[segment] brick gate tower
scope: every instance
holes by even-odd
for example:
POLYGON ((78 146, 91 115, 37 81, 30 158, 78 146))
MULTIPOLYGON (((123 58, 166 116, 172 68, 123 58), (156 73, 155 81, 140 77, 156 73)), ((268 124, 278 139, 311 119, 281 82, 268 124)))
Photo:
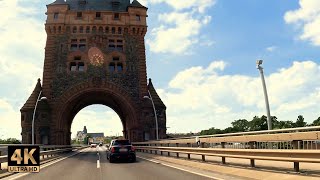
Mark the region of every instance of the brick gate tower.
POLYGON ((166 138, 166 107, 158 95, 151 81, 147 82, 145 47, 144 37, 147 31, 147 8, 141 5, 138 1, 122 0, 57 0, 47 6, 45 29, 47 34, 43 76, 42 84, 39 78, 34 90, 24 105, 21 109, 22 141, 26 143, 32 143, 32 120, 36 102, 38 101, 34 123, 35 144, 50 144, 61 145, 70 144, 71 138, 71 126, 74 118, 79 111, 89 105, 100 104, 110 107, 119 115, 123 126, 123 135, 132 141, 142 141, 156 138, 156 130, 154 112, 151 100, 143 96, 149 96, 153 99, 157 113, 159 130, 159 138, 166 138))

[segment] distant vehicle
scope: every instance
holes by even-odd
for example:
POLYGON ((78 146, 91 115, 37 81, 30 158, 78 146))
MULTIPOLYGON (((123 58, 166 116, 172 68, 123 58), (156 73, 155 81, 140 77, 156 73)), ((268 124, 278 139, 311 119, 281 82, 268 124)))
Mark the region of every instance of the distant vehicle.
POLYGON ((90 143, 90 148, 96 148, 97 146, 97 144, 92 143, 91 145, 90 143))
POLYGON ((108 158, 110 163, 111 163, 115 162, 115 160, 127 160, 131 162, 135 162, 136 160, 135 148, 132 145, 129 140, 112 140, 108 149, 107 154, 107 160, 108 158))

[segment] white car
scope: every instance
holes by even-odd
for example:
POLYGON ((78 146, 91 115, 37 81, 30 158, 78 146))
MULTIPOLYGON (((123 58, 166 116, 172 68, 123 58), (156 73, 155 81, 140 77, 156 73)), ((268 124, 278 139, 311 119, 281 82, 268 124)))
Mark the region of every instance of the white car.
POLYGON ((90 145, 90 148, 96 148, 97 146, 97 144, 94 144, 94 143, 90 145))

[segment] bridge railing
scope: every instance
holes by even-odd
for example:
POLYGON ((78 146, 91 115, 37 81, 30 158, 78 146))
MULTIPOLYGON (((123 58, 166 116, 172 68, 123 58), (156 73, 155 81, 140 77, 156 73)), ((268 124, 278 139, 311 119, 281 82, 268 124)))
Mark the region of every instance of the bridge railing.
MULTIPOLYGON (((45 160, 45 159, 53 156, 54 155, 65 152, 72 151, 72 150, 85 148, 88 146, 78 146, 54 145, 39 145, 40 147, 40 156, 42 157, 41 161, 45 160)), ((0 170, 1 168, 1 163, 6 163, 8 159, 7 155, 1 154, 1 150, 0 153, 0 170)), ((7 152, 7 148, 9 146, 13 146, 24 145, 22 144, 10 144, 6 145, 2 144, 0 146, 1 149, 6 150, 5 152, 7 152)), ((29 144, 24 144, 27 145, 31 145, 29 144)))
POLYGON ((201 148, 179 147, 169 147, 147 146, 136 146, 137 151, 146 152, 158 154, 160 152, 161 156, 165 151, 169 157, 172 153, 176 154, 176 157, 179 158, 179 154, 188 154, 188 159, 192 159, 190 155, 201 155, 204 162, 207 156, 214 156, 222 158, 222 164, 226 164, 226 158, 232 158, 249 159, 251 167, 255 167, 255 160, 283 161, 284 162, 293 162, 294 171, 299 172, 299 162, 312 163, 320 163, 320 150, 284 150, 262 149, 234 149, 212 148, 201 148))
POLYGON ((160 153, 161 155, 166 151, 170 157, 170 153, 176 153, 178 158, 180 153, 187 154, 189 159, 191 154, 202 156, 202 160, 205 160, 205 156, 217 156, 222 158, 222 163, 225 163, 225 157, 234 158, 250 159, 250 163, 253 168, 255 166, 254 161, 257 160, 266 160, 279 161, 294 162, 294 167, 295 171, 299 171, 299 162, 320 163, 320 126, 315 126, 313 127, 309 127, 262 131, 235 133, 223 134, 202 136, 198 136, 200 140, 200 144, 196 144, 196 136, 179 138, 165 139, 156 141, 136 142, 132 143, 138 151, 160 153))
MULTIPOLYGON (((320 126, 315 126, 311 127, 295 128, 275 130, 259 131, 248 132, 234 133, 211 135, 202 136, 198 136, 201 143, 201 147, 212 148, 222 148, 245 149, 320 149, 320 126)), ((196 138, 197 136, 193 136, 189 137, 176 138, 168 139, 164 139, 156 141, 139 142, 135 142, 134 145, 143 146, 157 146, 182 147, 197 147, 196 138)))

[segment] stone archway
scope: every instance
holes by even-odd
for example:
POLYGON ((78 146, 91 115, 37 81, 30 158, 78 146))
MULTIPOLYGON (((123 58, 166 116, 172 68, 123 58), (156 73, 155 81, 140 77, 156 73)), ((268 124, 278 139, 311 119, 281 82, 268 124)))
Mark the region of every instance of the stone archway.
POLYGON ((70 89, 58 100, 60 102, 55 106, 57 107, 54 111, 56 115, 52 115, 55 120, 55 131, 52 131, 51 137, 55 137, 56 141, 56 144, 70 144, 71 127, 73 119, 80 110, 90 105, 99 104, 107 106, 114 110, 119 116, 121 120, 123 127, 123 136, 129 139, 136 140, 136 137, 132 137, 132 133, 133 129, 137 129, 138 125, 138 118, 137 107, 127 92, 116 85, 111 83, 102 83, 99 87, 91 83, 82 83, 70 89))

